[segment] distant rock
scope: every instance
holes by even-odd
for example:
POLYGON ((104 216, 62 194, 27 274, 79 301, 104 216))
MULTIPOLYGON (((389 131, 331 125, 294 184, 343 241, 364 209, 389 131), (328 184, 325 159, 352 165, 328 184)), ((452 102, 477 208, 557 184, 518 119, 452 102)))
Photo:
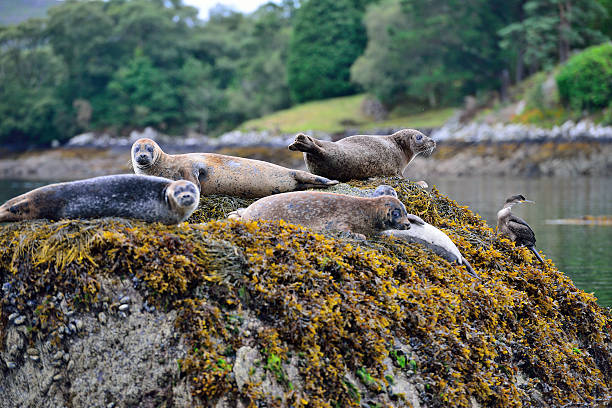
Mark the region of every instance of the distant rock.
POLYGON ((612 139, 612 126, 604 126, 596 124, 589 120, 583 120, 577 123, 570 120, 559 126, 555 126, 551 129, 547 129, 525 124, 491 124, 472 122, 468 124, 462 124, 457 121, 450 121, 432 132, 431 137, 437 141, 448 141, 484 142, 497 141, 501 142, 510 141, 518 141, 560 139, 569 141, 579 139, 612 139))

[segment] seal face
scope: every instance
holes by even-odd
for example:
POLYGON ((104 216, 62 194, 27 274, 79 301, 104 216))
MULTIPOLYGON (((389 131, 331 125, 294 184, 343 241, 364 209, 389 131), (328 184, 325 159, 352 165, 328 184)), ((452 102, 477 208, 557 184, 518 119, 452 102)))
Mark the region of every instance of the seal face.
POLYGON ((105 176, 71 182, 53 184, 41 187, 7 201, 4 205, 0 206, 0 222, 7 222, 45 218, 51 220, 80 218, 84 219, 108 217, 119 217, 139 219, 150 222, 161 222, 167 224, 175 224, 186 220, 197 207, 199 200, 199 192, 193 183, 186 181, 175 181, 163 178, 128 174, 105 176))
POLYGON ((311 172, 318 175, 343 181, 348 181, 354 179, 365 179, 378 176, 402 176, 407 165, 419 154, 431 154, 435 148, 436 144, 433 140, 417 130, 411 129, 403 129, 391 135, 385 136, 361 135, 351 136, 335 142, 322 141, 303 134, 298 134, 292 144, 287 147, 291 150, 303 152, 306 165, 311 172))
POLYGON ((332 193, 320 192, 290 192, 262 198, 245 209, 241 209, 231 214, 228 218, 247 220, 283 220, 290 223, 304 226, 319 231, 334 230, 366 235, 372 235, 387 229, 406 229, 411 227, 405 207, 397 198, 386 196, 372 198, 368 197, 358 197, 332 193))
POLYGON ((138 140, 133 144, 131 152, 133 168, 135 173, 169 178, 173 180, 187 180, 193 182, 203 195, 217 194, 248 198, 256 198, 278 193, 313 188, 322 188, 334 185, 338 182, 303 171, 290 169, 262 161, 211 153, 196 153, 173 155, 165 154, 156 142, 150 139, 143 138, 138 140))

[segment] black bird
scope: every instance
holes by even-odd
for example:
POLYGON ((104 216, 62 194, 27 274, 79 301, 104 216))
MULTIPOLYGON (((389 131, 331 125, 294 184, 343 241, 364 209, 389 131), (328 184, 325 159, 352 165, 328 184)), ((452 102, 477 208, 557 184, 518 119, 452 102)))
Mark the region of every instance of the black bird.
POLYGON ((512 206, 519 203, 535 203, 532 201, 528 200, 522 195, 516 195, 507 199, 502 209, 497 214, 497 232, 506 236, 520 246, 524 246, 531 250, 542 264, 545 265, 545 262, 535 248, 536 239, 534 232, 528 224, 522 219, 512 214, 511 211, 512 206))

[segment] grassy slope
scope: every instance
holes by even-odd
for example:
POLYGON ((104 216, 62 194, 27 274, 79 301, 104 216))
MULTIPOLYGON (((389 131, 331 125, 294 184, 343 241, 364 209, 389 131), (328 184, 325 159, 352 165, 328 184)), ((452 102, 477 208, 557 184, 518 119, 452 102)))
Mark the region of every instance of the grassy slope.
POLYGON ((0 25, 13 25, 30 18, 43 17, 49 8, 60 3, 58 0, 4 0, 0 2, 0 25))
POLYGON ((361 113, 360 107, 366 95, 362 94, 353 96, 334 98, 321 101, 309 102, 256 119, 248 121, 239 127, 243 130, 256 130, 267 129, 274 130, 284 133, 292 133, 309 130, 315 130, 331 132, 338 132, 348 128, 358 128, 364 130, 388 127, 408 127, 419 128, 440 126, 453 114, 454 109, 450 108, 428 111, 409 115, 392 112, 386 121, 376 122, 361 113))

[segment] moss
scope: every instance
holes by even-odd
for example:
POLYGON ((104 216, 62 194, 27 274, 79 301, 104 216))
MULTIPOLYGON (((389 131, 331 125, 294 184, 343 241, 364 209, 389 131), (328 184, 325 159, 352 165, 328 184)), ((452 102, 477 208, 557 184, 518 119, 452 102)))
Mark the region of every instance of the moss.
MULTIPOLYGON (((409 211, 446 232, 483 278, 477 282, 461 267, 452 265, 420 246, 380 238, 355 242, 333 234, 323 235, 282 222, 211 221, 204 223, 169 226, 116 219, 90 221, 24 222, 0 227, 0 284, 9 283, 11 290, 3 296, 0 336, 4 336, 7 315, 16 311, 27 316, 34 336, 46 336, 66 320, 61 310, 48 299, 62 291, 70 307, 82 312, 100 308, 98 280, 103 276, 135 278, 149 302, 178 312, 177 330, 183 334, 192 351, 180 364, 181 372, 190 379, 194 395, 203 404, 211 404, 224 394, 230 402, 243 397, 254 406, 281 404, 272 396, 264 395, 254 382, 239 390, 231 375, 234 351, 255 341, 270 376, 282 379, 286 406, 357 407, 363 397, 346 376, 355 375, 373 388, 385 388, 384 362, 390 355, 402 370, 421 376, 426 384, 419 398, 430 406, 470 406, 471 395, 484 406, 515 407, 534 406, 534 392, 556 407, 569 403, 601 404, 612 392, 611 315, 597 304, 595 297, 580 290, 548 260, 544 269, 527 250, 497 237, 480 217, 434 190, 429 193, 402 179, 389 178, 349 183, 350 188, 373 188, 382 183, 393 185, 409 211), (302 385, 298 388, 284 381, 283 363, 291 354, 299 356, 299 372, 302 385), (265 326, 250 338, 240 323, 247 314, 257 317, 265 326), (408 359, 393 352, 396 343, 410 344, 414 354, 408 359), (36 313, 27 301, 36 302, 36 313)), ((193 220, 202 223, 247 203, 232 198, 207 198, 193 220)))

